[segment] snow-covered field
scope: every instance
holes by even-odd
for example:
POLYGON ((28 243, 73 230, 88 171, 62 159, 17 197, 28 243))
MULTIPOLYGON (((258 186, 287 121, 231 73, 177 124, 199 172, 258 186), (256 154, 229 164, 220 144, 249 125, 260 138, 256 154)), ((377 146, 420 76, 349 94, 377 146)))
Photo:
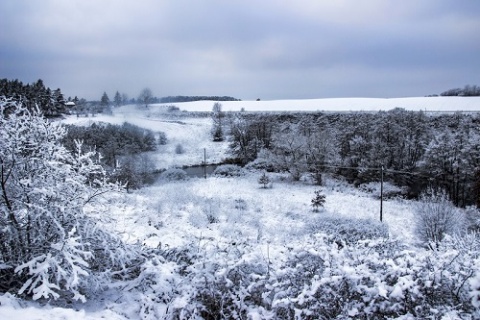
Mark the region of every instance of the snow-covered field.
MULTIPOLYGON (((480 97, 412 97, 408 98, 331 98, 319 99, 254 101, 221 101, 223 111, 239 111, 243 109, 251 112, 264 111, 268 112, 281 111, 378 111, 386 111, 396 108, 400 108, 417 111, 421 110, 434 112, 439 111, 480 111, 480 97)), ((175 103, 168 103, 163 105, 174 105, 178 107, 182 110, 191 111, 211 111, 214 101, 196 101, 195 102, 175 103)))
MULTIPOLYGON (((108 214, 113 218, 112 228, 121 233, 125 241, 132 243, 140 242, 149 247, 173 248, 191 243, 192 239, 197 239, 199 246, 223 246, 240 242, 249 242, 254 252, 273 261, 281 261, 283 253, 289 247, 301 247, 304 238, 322 215, 333 215, 378 220, 380 205, 377 194, 366 193, 338 181, 327 179, 322 191, 326 196, 325 208, 317 213, 312 211, 311 200, 317 187, 305 182, 292 182, 281 175, 272 175, 273 187, 268 189, 261 189, 257 181, 260 173, 250 172, 239 178, 210 177, 206 179, 196 178, 178 182, 158 182, 152 186, 116 198, 108 208, 108 214), (218 223, 210 223, 213 216, 218 223)), ((207 163, 219 162, 227 156, 228 142, 214 143, 210 141, 211 120, 207 118, 180 118, 162 117, 159 111, 164 107, 157 105, 144 110, 129 106, 116 110, 114 115, 89 118, 70 116, 63 123, 83 125, 96 121, 120 124, 126 121, 145 128, 166 133, 169 142, 154 154, 157 168, 198 164, 203 161, 203 149, 207 149, 207 163), (175 154, 175 147, 179 143, 186 149, 184 154, 175 154)), ((294 110, 387 110, 397 107, 408 109, 435 110, 480 110, 480 99, 476 98, 434 98, 389 99, 327 99, 315 100, 222 102, 223 110, 271 111, 294 110)), ((89 307, 77 310, 37 305, 33 303, 20 302, 10 295, 2 295, 0 299, 0 319, 124 319, 135 314, 122 315, 113 309, 99 310, 89 307)), ((383 202, 384 222, 388 225, 390 236, 411 244, 415 242, 413 231, 413 203, 405 200, 391 199, 383 202)), ((210 111, 213 105, 211 101, 176 104, 181 110, 198 111, 210 111)))

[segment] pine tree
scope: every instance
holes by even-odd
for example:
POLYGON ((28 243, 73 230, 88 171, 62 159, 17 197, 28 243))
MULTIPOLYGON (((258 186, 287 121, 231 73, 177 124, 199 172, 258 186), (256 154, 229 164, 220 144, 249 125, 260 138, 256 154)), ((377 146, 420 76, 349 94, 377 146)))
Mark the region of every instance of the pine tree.
POLYGON ((120 107, 122 104, 122 97, 121 95, 117 90, 114 97, 114 106, 116 107, 120 107))
POLYGON ((111 113, 110 106, 110 100, 106 92, 104 92, 101 98, 100 105, 102 112, 109 114, 111 113))
POLYGON ((321 190, 317 190, 313 193, 315 193, 315 197, 311 200, 311 204, 314 212, 318 212, 321 207, 322 209, 324 205, 326 200, 325 199, 325 195, 321 193, 321 190))
POLYGON ((263 173, 258 180, 258 182, 264 189, 268 188, 269 185, 271 181, 266 172, 263 172, 263 173))

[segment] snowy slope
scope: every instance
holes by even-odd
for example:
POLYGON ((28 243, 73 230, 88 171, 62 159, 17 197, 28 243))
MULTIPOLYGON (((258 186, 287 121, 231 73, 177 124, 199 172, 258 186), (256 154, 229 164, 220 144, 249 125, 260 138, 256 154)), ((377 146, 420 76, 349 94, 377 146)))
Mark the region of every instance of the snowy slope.
MULTIPOLYGON (((221 101, 223 111, 240 111, 243 107, 245 111, 350 111, 369 111, 390 110, 396 108, 403 108, 407 110, 440 111, 480 111, 480 97, 413 97, 409 98, 393 98, 389 99, 375 98, 340 98, 318 99, 290 100, 254 101, 221 101)), ((174 103, 163 104, 163 106, 168 105, 174 105, 178 107, 182 110, 191 111, 211 111, 214 101, 194 101, 196 102, 174 103)))
POLYGON ((210 131, 212 123, 210 118, 181 118, 173 120, 165 115, 161 114, 155 117, 147 117, 147 113, 151 111, 139 110, 134 106, 126 106, 117 111, 112 115, 98 115, 94 117, 79 117, 71 116, 61 121, 67 124, 84 125, 89 125, 93 122, 102 122, 120 125, 125 122, 156 132, 165 132, 168 141, 166 145, 159 145, 157 152, 152 154, 157 169, 164 169, 172 167, 178 167, 201 164, 204 159, 204 149, 206 152, 206 159, 207 163, 219 163, 227 157, 228 142, 213 142, 210 135, 210 131), (184 153, 178 155, 175 151, 176 145, 180 145, 184 148, 184 153))

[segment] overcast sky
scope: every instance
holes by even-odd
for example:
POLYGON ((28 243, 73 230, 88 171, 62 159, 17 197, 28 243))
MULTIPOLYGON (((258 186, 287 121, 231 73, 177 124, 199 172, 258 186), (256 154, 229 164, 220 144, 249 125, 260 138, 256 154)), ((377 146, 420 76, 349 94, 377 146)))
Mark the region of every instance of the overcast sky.
POLYGON ((306 0, 302 1, 270 0, 7 0, 0 0, 0 78, 17 79, 27 83, 41 79, 51 88, 61 88, 65 95, 99 100, 105 90, 112 100, 115 90, 136 98, 143 88, 149 87, 155 96, 180 95, 227 95, 246 100, 260 98, 264 100, 336 97, 393 97, 422 96, 469 84, 480 84, 480 0, 447 0, 306 0))

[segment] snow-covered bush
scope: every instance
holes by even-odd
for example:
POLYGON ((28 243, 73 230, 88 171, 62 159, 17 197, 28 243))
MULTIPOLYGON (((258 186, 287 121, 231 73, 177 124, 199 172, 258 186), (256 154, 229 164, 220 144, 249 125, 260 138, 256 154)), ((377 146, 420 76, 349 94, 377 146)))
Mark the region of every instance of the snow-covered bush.
POLYGON ((138 276, 117 286, 117 291, 126 292, 130 294, 122 294, 111 308, 118 307, 119 302, 125 304, 131 309, 131 314, 126 314, 128 318, 135 317, 146 320, 167 319, 173 319, 175 314, 174 308, 170 308, 177 294, 176 288, 180 286, 179 267, 176 263, 165 259, 157 249, 147 249, 143 254, 146 258, 139 268, 138 276))
POLYGON ((157 139, 159 145, 166 145, 168 141, 167 136, 165 132, 160 131, 158 132, 157 133, 158 136, 157 139))
POLYGON ((273 318, 358 319, 381 319, 407 316, 411 318, 440 318, 448 313, 456 318, 477 319, 480 315, 478 304, 478 282, 474 276, 477 271, 478 251, 467 250, 470 254, 463 255, 463 251, 457 246, 446 246, 435 252, 415 252, 396 242, 380 240, 364 241, 342 247, 332 246, 320 235, 315 239, 302 247, 293 248, 288 263, 279 269, 273 271, 264 296, 273 298, 269 303, 269 308, 274 314, 273 318))
POLYGON ((187 172, 181 169, 176 168, 172 168, 166 170, 160 174, 160 179, 166 181, 170 182, 173 181, 183 181, 188 179, 188 175, 187 172))
POLYGON ((327 235, 320 233, 302 240, 301 245, 289 244, 283 258, 272 261, 256 248, 244 242, 228 243, 204 237, 196 239, 181 247, 157 252, 158 259, 144 264, 141 275, 135 281, 141 287, 140 302, 146 318, 167 318, 239 319, 246 318, 269 319, 378 319, 406 317, 415 318, 441 318, 447 314, 457 318, 475 319, 480 316, 478 275, 479 239, 447 238, 435 251, 413 250, 399 242, 381 239, 360 241, 342 246, 331 243, 327 235))
POLYGON ((475 232, 479 233, 480 231, 480 209, 472 206, 473 207, 467 207, 465 211, 466 218, 468 231, 471 232, 475 232))
POLYGON ((245 167, 246 169, 251 170, 263 171, 272 172, 279 171, 275 163, 266 159, 260 158, 258 158, 253 161, 249 162, 245 167))
POLYGON ((186 261, 186 268, 182 268, 185 278, 181 286, 177 287, 179 294, 172 305, 176 317, 181 319, 199 317, 203 319, 246 319, 251 308, 262 304, 264 300, 263 296, 265 283, 268 271, 268 264, 258 253, 252 252, 252 248, 247 243, 236 243, 235 245, 213 242, 200 248, 196 243, 191 243, 180 255, 176 253, 176 261, 186 261), (215 255, 215 259, 210 258, 215 255))
POLYGON ((388 229, 387 225, 372 219, 359 219, 329 214, 327 215, 323 215, 312 223, 311 228, 313 232, 318 232, 327 234, 329 239, 334 242, 351 244, 363 240, 369 239, 388 238, 388 229))
POLYGON ((184 154, 185 153, 185 149, 182 144, 177 144, 175 147, 175 154, 180 155, 180 154, 184 154))
POLYGON ((237 165, 229 164, 225 164, 227 165, 221 165, 216 168, 213 173, 215 176, 230 177, 236 177, 243 176, 245 173, 242 167, 241 167, 237 165))
POLYGON ((7 116, 0 109, 0 186, 2 195, 0 202, 0 288, 36 299, 69 299, 85 301, 87 297, 102 286, 99 282, 102 278, 112 276, 119 277, 128 276, 129 266, 137 257, 134 251, 122 244, 119 239, 103 229, 102 215, 88 214, 83 210, 86 204, 92 204, 105 193, 119 189, 116 185, 107 184, 105 173, 100 165, 94 162, 94 153, 83 154, 79 142, 75 154, 70 154, 60 142, 65 132, 64 128, 46 120, 37 112, 31 112, 19 105, 15 111, 7 116))
POLYGON ((247 203, 245 199, 239 198, 237 199, 235 199, 235 206, 234 204, 235 209, 242 211, 245 211, 247 208, 247 203))
POLYGON ((448 200, 446 192, 430 190, 427 194, 422 195, 421 199, 416 208, 415 223, 415 232, 421 242, 427 244, 433 242, 437 244, 447 235, 458 235, 466 232, 466 220, 464 212, 457 208, 448 200))

